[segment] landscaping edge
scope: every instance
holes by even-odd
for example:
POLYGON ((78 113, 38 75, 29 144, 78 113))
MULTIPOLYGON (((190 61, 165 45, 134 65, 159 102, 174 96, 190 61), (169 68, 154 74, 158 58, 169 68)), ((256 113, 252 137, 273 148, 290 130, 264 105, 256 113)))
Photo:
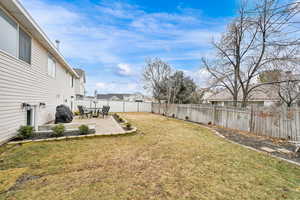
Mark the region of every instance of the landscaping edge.
POLYGON ((14 141, 6 143, 8 144, 21 144, 35 142, 53 141, 69 140, 72 139, 89 138, 103 136, 114 136, 130 134, 135 133, 137 130, 137 128, 135 127, 132 128, 134 129, 123 132, 108 134, 91 134, 75 136, 67 136, 52 138, 42 139, 32 140, 14 141))
MULTIPOLYGON (((255 148, 241 144, 228 139, 224 136, 214 129, 209 127, 203 126, 205 125, 198 124, 198 125, 211 131, 216 135, 233 144, 239 145, 245 148, 256 151, 256 152, 264 154, 280 160, 288 162, 292 164, 294 164, 300 167, 300 163, 290 160, 277 156, 271 154, 264 151, 259 150, 255 148)), ((193 123, 192 121, 191 123, 193 123)))

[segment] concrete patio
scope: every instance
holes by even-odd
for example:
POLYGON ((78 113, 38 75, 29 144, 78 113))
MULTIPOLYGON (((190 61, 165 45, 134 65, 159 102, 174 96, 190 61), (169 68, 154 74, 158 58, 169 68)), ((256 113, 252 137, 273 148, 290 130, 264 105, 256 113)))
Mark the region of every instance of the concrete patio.
POLYGON ((103 118, 87 118, 81 119, 78 117, 75 118, 72 123, 89 124, 95 124, 95 130, 97 135, 108 135, 125 133, 124 129, 116 122, 112 116, 107 116, 103 118))

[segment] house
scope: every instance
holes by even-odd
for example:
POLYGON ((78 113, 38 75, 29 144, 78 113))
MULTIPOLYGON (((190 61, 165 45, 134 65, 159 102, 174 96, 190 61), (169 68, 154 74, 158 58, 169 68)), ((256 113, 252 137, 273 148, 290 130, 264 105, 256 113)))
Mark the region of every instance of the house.
POLYGON ((76 100, 79 100, 84 98, 85 94, 85 87, 86 79, 84 70, 76 68, 74 68, 75 72, 78 74, 79 78, 77 79, 75 79, 75 92, 76 100))
POLYGON ((124 101, 135 102, 149 102, 150 98, 149 100, 149 97, 146 96, 141 93, 137 92, 137 93, 126 95, 124 97, 124 101))
POLYGON ((97 99, 100 100, 115 101, 122 101, 124 99, 124 95, 126 94, 118 94, 113 93, 109 94, 97 94, 97 99))
POLYGON ((41 125, 54 120, 55 114, 56 106, 60 104, 67 104, 72 110, 76 96, 75 89, 75 84, 80 77, 66 61, 59 51, 29 14, 19 2, 18 0, 1 0, 0 4, 0 97, 0 143, 16 135, 16 130, 22 125, 30 125, 36 128, 41 125))
POLYGON ((109 93, 107 94, 97 94, 97 98, 98 100, 115 101, 120 101, 137 102, 149 102, 149 98, 144 95, 140 93, 129 94, 117 93, 109 93))
MULTIPOLYGON (((273 85, 264 85, 259 87, 251 93, 251 95, 248 101, 248 105, 263 106, 270 106, 278 104, 280 101, 280 99, 278 95, 276 90, 273 85)), ((205 97, 205 102, 208 103, 215 105, 222 106, 233 106, 234 102, 231 94, 228 90, 224 89, 219 91, 218 91, 211 95, 207 97, 205 97)), ((238 96, 238 106, 241 106, 242 100, 242 92, 240 89, 238 96)))
MULTIPOLYGON (((250 93, 249 99, 247 103, 248 105, 265 106, 278 106, 283 104, 282 99, 279 95, 279 87, 282 94, 282 90, 294 90, 290 91, 289 95, 298 95, 300 91, 300 75, 299 74, 295 74, 290 71, 277 71, 273 70, 269 71, 262 72, 259 76, 257 84, 262 84, 250 93), (293 87, 295 86, 295 88, 291 88, 287 88, 286 82, 284 82, 288 80, 299 80, 299 81, 294 82, 293 87), (275 84, 269 84, 274 82, 278 82, 275 84)), ((215 91, 211 96, 205 97, 205 101, 211 104, 223 106, 232 106, 234 102, 231 94, 228 90, 224 89, 223 90, 215 91)), ((241 105, 242 99, 242 90, 240 90, 238 96, 238 106, 241 105)), ((292 105, 294 106, 298 106, 300 101, 296 98, 292 105)))

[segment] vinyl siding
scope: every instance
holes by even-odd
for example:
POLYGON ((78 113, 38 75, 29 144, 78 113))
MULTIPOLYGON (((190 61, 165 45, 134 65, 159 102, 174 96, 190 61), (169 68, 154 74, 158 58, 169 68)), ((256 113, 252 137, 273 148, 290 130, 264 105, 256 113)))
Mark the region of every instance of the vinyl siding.
POLYGON ((83 77, 78 78, 80 79, 76 79, 74 80, 75 86, 75 94, 78 95, 84 96, 85 94, 85 90, 83 77))
POLYGON ((66 69, 61 66, 57 61, 56 66, 56 78, 49 77, 47 71, 48 52, 32 37, 32 64, 30 65, 20 60, 1 51, 0 52, 0 143, 16 135, 16 130, 22 125, 26 125, 26 111, 21 109, 21 104, 24 102, 32 105, 35 109, 35 113, 36 117, 35 124, 37 126, 45 123, 54 120, 56 106, 63 103, 70 106, 71 96, 75 96, 74 88, 71 88, 69 80, 70 74, 66 73, 66 69), (39 107, 40 102, 46 103, 46 107, 39 107), (64 101, 66 98, 67 102, 64 101))

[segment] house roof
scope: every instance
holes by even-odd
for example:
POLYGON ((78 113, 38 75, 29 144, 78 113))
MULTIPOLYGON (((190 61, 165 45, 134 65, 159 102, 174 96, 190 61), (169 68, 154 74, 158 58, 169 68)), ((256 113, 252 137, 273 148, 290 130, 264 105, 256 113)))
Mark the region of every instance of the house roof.
POLYGON ((73 69, 67 62, 65 59, 55 46, 37 23, 28 12, 21 4, 18 0, 1 0, 0 5, 2 5, 25 29, 47 49, 55 58, 58 62, 62 64, 62 66, 77 78, 80 78, 77 74, 73 69))
MULTIPOLYGON (((262 85, 254 90, 251 94, 249 100, 250 101, 276 101, 280 99, 277 93, 276 88, 272 85, 262 85)), ((212 101, 232 101, 233 99, 231 93, 226 89, 224 89, 208 97, 207 100, 212 101)), ((242 90, 240 90, 238 96, 238 100, 241 101, 242 99, 242 90)))

